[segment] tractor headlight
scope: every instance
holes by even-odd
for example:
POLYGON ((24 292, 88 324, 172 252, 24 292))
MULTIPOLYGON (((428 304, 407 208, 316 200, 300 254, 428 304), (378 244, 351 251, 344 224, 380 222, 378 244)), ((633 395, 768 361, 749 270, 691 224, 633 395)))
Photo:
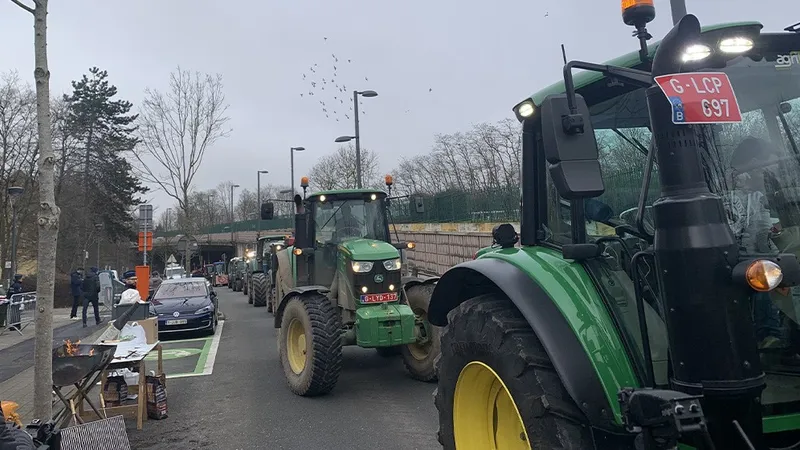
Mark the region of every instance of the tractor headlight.
POLYGON ((752 49, 754 45, 754 43, 752 39, 745 37, 729 37, 721 40, 719 44, 719 48, 723 53, 734 54, 740 53, 744 53, 752 49))
POLYGON ((701 44, 694 44, 687 47, 682 56, 682 61, 686 63, 700 61, 710 56, 712 52, 711 48, 705 45, 701 44))
POLYGON ((779 265, 773 261, 767 260, 757 260, 750 263, 745 272, 745 275, 748 285, 753 289, 760 292, 767 292, 777 287, 783 279, 783 274, 779 265))
POLYGON ((372 270, 374 263, 367 261, 354 261, 351 263, 353 272, 364 273, 369 272, 372 270))
POLYGON ((401 267, 401 262, 400 258, 396 258, 398 259, 395 259, 383 261, 383 264, 386 270, 391 271, 395 270, 399 270, 401 267))

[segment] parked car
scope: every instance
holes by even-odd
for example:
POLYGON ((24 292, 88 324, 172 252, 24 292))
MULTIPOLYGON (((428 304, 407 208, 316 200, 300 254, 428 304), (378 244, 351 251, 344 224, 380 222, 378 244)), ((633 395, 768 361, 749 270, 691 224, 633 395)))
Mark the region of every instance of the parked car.
POLYGON ((191 278, 174 279, 164 280, 153 295, 150 304, 150 314, 158 317, 159 334, 179 332, 204 332, 214 335, 218 324, 218 302, 216 294, 212 286, 205 279, 191 278))

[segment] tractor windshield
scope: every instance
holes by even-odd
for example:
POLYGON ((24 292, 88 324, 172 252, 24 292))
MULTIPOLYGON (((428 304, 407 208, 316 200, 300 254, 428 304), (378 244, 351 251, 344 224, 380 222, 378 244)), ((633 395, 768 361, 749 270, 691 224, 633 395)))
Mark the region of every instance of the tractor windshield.
POLYGON ((388 241, 388 228, 386 223, 384 202, 380 200, 371 201, 360 199, 334 199, 327 201, 314 203, 315 236, 320 244, 339 243, 347 239, 360 238, 388 241))
MULTIPOLYGON (((702 126, 699 138, 705 175, 710 190, 722 198, 730 226, 743 254, 800 253, 800 73, 800 59, 797 52, 779 51, 765 54, 765 58, 736 57, 722 69, 730 78, 743 114, 742 123, 702 126)), ((589 104, 596 135, 605 185, 605 194, 586 202, 587 230, 590 239, 614 235, 614 226, 624 222, 636 226, 637 207, 647 165, 647 155, 651 140, 649 117, 644 89, 626 88, 605 79, 579 90, 589 104)), ((648 247, 649 243, 632 236, 625 236, 624 243, 604 241, 604 258, 587 263, 612 311, 623 325, 631 348, 637 348, 642 359, 641 335, 631 274, 636 269, 642 282, 656 383, 667 384, 668 353, 665 330, 652 258, 641 260, 637 267, 631 267, 631 255, 648 247)), ((751 311, 756 337, 768 379, 763 399, 766 414, 800 410, 800 287, 751 295, 751 311)), ((552 243, 561 244, 570 241, 569 202, 559 198, 550 182, 547 234, 552 243)), ((654 162, 646 203, 650 206, 659 195, 658 165, 654 162)), ((648 205, 643 225, 650 234, 654 231, 648 205)), ((800 51, 800 39, 798 35, 795 49, 800 51)))

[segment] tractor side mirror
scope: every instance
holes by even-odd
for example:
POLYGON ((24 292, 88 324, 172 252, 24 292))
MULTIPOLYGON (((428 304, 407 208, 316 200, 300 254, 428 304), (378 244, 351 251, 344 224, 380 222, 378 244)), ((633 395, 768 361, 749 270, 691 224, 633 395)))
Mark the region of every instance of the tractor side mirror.
POLYGON ((260 215, 262 220, 272 220, 274 216, 274 204, 271 202, 266 202, 261 205, 260 215))
POLYGON ((548 95, 543 101, 541 107, 542 132, 545 157, 549 165, 550 174, 559 193, 565 199, 579 199, 596 197, 605 192, 598 155, 598 148, 585 99, 579 95, 575 94, 575 104, 578 113, 571 113, 566 94, 548 95))

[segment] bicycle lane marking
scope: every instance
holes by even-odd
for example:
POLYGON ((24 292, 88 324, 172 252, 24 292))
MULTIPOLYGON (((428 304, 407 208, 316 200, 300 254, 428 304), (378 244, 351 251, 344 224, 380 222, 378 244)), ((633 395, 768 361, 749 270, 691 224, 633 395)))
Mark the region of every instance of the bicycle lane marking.
MULTIPOLYGON (((208 338, 187 340, 188 341, 206 340, 207 342, 204 346, 201 352, 194 370, 193 372, 185 373, 180 373, 171 375, 167 374, 167 379, 183 378, 187 377, 211 375, 213 372, 213 368, 221 337, 225 321, 220 321, 216 333, 210 340, 210 344, 208 343, 208 338)), ((181 341, 173 341, 177 343, 181 341)))

